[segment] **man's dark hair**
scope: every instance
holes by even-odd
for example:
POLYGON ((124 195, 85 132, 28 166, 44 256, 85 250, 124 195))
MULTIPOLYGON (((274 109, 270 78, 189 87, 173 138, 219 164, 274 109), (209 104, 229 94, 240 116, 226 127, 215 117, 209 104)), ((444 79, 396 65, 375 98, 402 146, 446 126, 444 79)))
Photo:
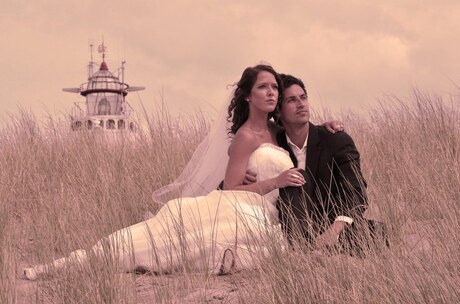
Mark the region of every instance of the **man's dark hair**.
POLYGON ((301 79, 295 77, 291 75, 285 74, 279 74, 280 77, 283 84, 283 89, 286 89, 296 84, 300 86, 303 89, 304 93, 308 95, 304 84, 301 79))

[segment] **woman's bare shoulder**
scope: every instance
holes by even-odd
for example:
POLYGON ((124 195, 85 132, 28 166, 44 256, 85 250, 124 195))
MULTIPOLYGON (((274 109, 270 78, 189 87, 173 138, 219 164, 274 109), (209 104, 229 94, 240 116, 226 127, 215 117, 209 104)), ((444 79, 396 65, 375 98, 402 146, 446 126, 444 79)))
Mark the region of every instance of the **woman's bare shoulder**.
POLYGON ((242 150, 240 149, 246 150, 249 152, 251 152, 256 149, 258 145, 257 142, 255 134, 248 129, 243 127, 241 127, 236 133, 232 140, 232 141, 229 148, 229 154, 231 154, 233 150, 242 150))

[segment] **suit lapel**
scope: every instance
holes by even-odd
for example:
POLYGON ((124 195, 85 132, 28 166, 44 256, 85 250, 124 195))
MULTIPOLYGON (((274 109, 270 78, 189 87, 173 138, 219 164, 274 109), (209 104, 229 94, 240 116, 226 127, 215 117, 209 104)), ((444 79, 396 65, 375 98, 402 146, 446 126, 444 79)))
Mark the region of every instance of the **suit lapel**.
MULTIPOLYGON (((306 166, 305 170, 314 176, 317 170, 319 158, 321 150, 319 143, 319 137, 317 127, 311 123, 309 123, 309 134, 307 143, 307 147, 306 166)), ((290 157, 294 164, 294 167, 297 167, 298 161, 294 153, 287 142, 285 130, 282 130, 277 133, 277 140, 279 145, 283 148, 289 152, 290 157)))
POLYGON ((307 143, 306 170, 308 172, 313 176, 315 176, 317 171, 320 153, 321 151, 319 144, 319 137, 317 127, 311 123, 309 123, 309 135, 307 143))
MULTIPOLYGON (((315 197, 316 181, 316 175, 318 167, 321 150, 319 136, 318 131, 316 126, 309 122, 309 132, 307 144, 306 167, 305 169, 306 173, 305 177, 307 182, 303 187, 304 190, 310 199, 308 201, 309 207, 306 209, 313 210, 318 207, 312 207, 313 201, 312 203, 311 198, 315 197)), ((298 161, 295 155, 287 142, 286 135, 285 131, 283 130, 278 132, 277 137, 278 144, 283 148, 289 152, 290 157, 294 164, 294 167, 297 167, 298 161)))
POLYGON ((280 130, 277 135, 277 139, 279 146, 283 148, 289 152, 289 155, 294 165, 294 167, 297 167, 298 163, 298 161, 294 153, 287 142, 286 135, 285 131, 284 130, 280 130))

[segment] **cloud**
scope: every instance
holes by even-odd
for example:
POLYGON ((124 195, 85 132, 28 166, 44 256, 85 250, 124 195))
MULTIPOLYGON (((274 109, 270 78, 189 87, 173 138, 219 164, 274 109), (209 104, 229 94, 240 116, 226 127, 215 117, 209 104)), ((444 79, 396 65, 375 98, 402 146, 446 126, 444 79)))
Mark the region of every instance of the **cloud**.
MULTIPOLYGON (((227 85, 237 81, 245 67, 264 61, 271 63, 277 70, 294 74, 304 79, 308 86, 313 100, 322 101, 335 109, 342 107, 355 109, 374 102, 384 93, 407 94, 415 83, 430 91, 449 91, 450 80, 458 81, 460 74, 459 52, 460 6, 456 1, 421 2, 416 0, 375 2, 361 0, 339 1, 211 1, 130 1, 112 0, 65 2, 55 0, 21 1, 7 1, 2 6, 0 21, 4 36, 0 50, 0 69, 5 72, 0 80, 0 103, 2 111, 14 109, 16 103, 39 111, 43 104, 66 112, 75 100, 83 101, 78 96, 62 92, 60 88, 76 86, 86 81, 86 66, 89 60, 88 42, 98 45, 103 37, 108 48, 107 61, 112 71, 117 68, 122 60, 126 60, 126 81, 132 85, 142 85, 148 88, 138 94, 149 111, 157 107, 164 95, 165 101, 174 113, 187 113, 198 106, 206 110, 227 100, 227 85)), ((137 102, 138 96, 132 94, 127 97, 137 102)), ((99 60, 98 54, 94 52, 95 59, 99 60)))

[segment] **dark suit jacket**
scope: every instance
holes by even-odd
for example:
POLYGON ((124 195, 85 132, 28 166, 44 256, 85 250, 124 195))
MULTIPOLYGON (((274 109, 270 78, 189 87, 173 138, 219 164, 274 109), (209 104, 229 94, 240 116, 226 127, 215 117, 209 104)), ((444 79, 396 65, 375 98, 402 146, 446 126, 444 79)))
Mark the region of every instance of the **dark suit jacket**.
MULTIPOLYGON (((366 184, 361 172, 359 154, 351 137, 345 132, 330 133, 323 126, 316 126, 310 123, 306 157, 306 167, 303 173, 306 179, 306 184, 301 188, 288 187, 280 190, 280 199, 278 203, 278 207, 282 224, 283 224, 283 214, 288 209, 299 220, 303 221, 308 218, 315 231, 320 232, 326 228, 340 215, 351 217, 355 220, 360 218, 367 207, 366 184), (291 196, 302 196, 303 200, 291 196)), ((288 151, 296 168, 298 162, 286 139, 285 132, 281 130, 277 137, 279 145, 288 151)))

